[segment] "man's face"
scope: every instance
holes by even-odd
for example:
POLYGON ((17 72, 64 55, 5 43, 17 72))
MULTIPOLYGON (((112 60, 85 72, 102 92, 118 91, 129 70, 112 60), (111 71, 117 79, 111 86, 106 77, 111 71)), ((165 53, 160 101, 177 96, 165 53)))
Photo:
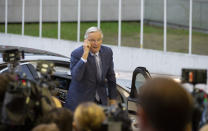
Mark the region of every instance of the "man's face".
POLYGON ((102 42, 102 34, 98 31, 96 32, 89 33, 88 38, 89 41, 91 45, 90 50, 92 53, 95 53, 99 52, 102 42))

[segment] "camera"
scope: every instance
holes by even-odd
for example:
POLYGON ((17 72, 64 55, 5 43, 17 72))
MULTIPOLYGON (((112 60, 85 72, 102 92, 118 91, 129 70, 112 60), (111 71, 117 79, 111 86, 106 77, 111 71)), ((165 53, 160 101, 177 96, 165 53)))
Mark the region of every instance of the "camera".
POLYGON ((21 59, 21 55, 19 51, 16 49, 12 49, 14 50, 7 50, 3 52, 3 61, 5 62, 12 63, 17 62, 21 59))
POLYGON ((205 69, 182 69, 182 83, 190 83, 195 85, 198 84, 207 84, 207 70, 205 69))
MULTIPOLYGON (((37 79, 36 81, 28 79, 26 75, 18 75, 24 72, 23 71, 18 69, 22 66, 18 63, 21 59, 21 52, 15 49, 16 50, 8 50, 4 51, 3 56, 3 58, 4 62, 8 62, 8 69, 9 74, 15 75, 15 80, 8 83, 8 87, 5 92, 4 95, 4 99, 2 103, 0 103, 2 105, 0 111, 0 117, 1 115, 0 122, 1 120, 0 126, 4 126, 6 131, 7 130, 12 130, 11 127, 15 127, 14 129, 16 130, 27 131, 39 123, 44 113, 45 113, 54 108, 55 108, 55 104, 52 98, 51 89, 50 87, 54 87, 56 85, 50 81, 50 76, 54 70, 53 64, 49 63, 39 62, 38 66, 38 70, 42 76, 42 77, 37 79)), ((24 54, 22 51, 22 56, 24 56, 24 54)))
POLYGON ((125 104, 119 103, 117 105, 113 105, 108 107, 104 107, 104 111, 107 117, 107 120, 103 123, 102 127, 102 131, 132 131, 131 125, 131 121, 129 117, 128 116, 128 112, 125 104))
POLYGON ((195 86, 198 84, 207 84, 207 70, 205 69, 182 69, 182 83, 188 83, 192 84, 194 89, 193 90, 192 95, 195 103, 194 104, 194 109, 192 121, 192 130, 194 131, 198 131, 200 127, 201 127, 207 123, 208 121, 208 104, 207 99, 208 101, 207 93, 201 89, 196 88, 195 86))

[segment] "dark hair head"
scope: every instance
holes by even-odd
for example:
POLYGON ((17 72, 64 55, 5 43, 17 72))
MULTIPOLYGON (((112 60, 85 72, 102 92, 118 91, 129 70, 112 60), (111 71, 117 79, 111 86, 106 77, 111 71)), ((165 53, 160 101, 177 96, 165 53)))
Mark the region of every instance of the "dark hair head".
POLYGON ((188 123, 190 123, 192 119, 193 106, 194 106, 192 97, 180 84, 175 82, 174 80, 166 78, 154 78, 152 79, 147 81, 140 89, 138 95, 138 100, 139 104, 143 109, 146 115, 149 122, 153 128, 159 131, 184 131, 188 123))
POLYGON ((53 109, 45 115, 43 119, 43 123, 55 123, 58 127, 60 131, 72 131, 73 114, 71 111, 65 108, 57 108, 53 109))

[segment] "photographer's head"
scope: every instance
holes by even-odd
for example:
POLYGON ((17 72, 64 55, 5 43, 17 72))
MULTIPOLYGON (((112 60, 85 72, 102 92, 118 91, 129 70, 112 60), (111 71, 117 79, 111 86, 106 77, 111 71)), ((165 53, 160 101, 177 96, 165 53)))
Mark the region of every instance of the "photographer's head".
POLYGON ((193 106, 194 106, 192 97, 180 84, 175 82, 174 80, 166 78, 154 78, 150 80, 149 80, 139 89, 138 100, 138 118, 140 127, 142 131, 147 131, 145 130, 152 131, 183 131, 187 130, 192 119, 193 106))
POLYGON ((86 102, 88 103, 83 103, 79 105, 76 109, 74 113, 74 120, 73 125, 76 131, 99 131, 101 127, 101 125, 105 119, 106 117, 104 113, 102 108, 94 103, 90 102, 86 102))
POLYGON ((0 77, 0 103, 3 102, 5 93, 7 90, 9 86, 9 83, 15 80, 15 76, 10 74, 1 74, 0 77))
POLYGON ((41 124, 33 128, 32 131, 60 131, 55 123, 52 123, 48 124, 41 124))
POLYGON ((46 114, 45 115, 42 121, 42 122, 47 124, 54 123, 55 123, 60 131, 72 131, 73 114, 71 111, 65 108, 55 108, 53 109, 46 114))

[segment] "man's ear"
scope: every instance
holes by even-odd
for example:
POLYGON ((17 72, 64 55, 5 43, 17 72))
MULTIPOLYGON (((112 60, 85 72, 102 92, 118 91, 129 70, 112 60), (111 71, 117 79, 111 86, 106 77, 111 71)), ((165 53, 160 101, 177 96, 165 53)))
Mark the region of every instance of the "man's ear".
POLYGON ((143 107, 139 105, 137 110, 138 118, 138 123, 140 128, 143 129, 148 126, 148 120, 145 112, 143 107))

